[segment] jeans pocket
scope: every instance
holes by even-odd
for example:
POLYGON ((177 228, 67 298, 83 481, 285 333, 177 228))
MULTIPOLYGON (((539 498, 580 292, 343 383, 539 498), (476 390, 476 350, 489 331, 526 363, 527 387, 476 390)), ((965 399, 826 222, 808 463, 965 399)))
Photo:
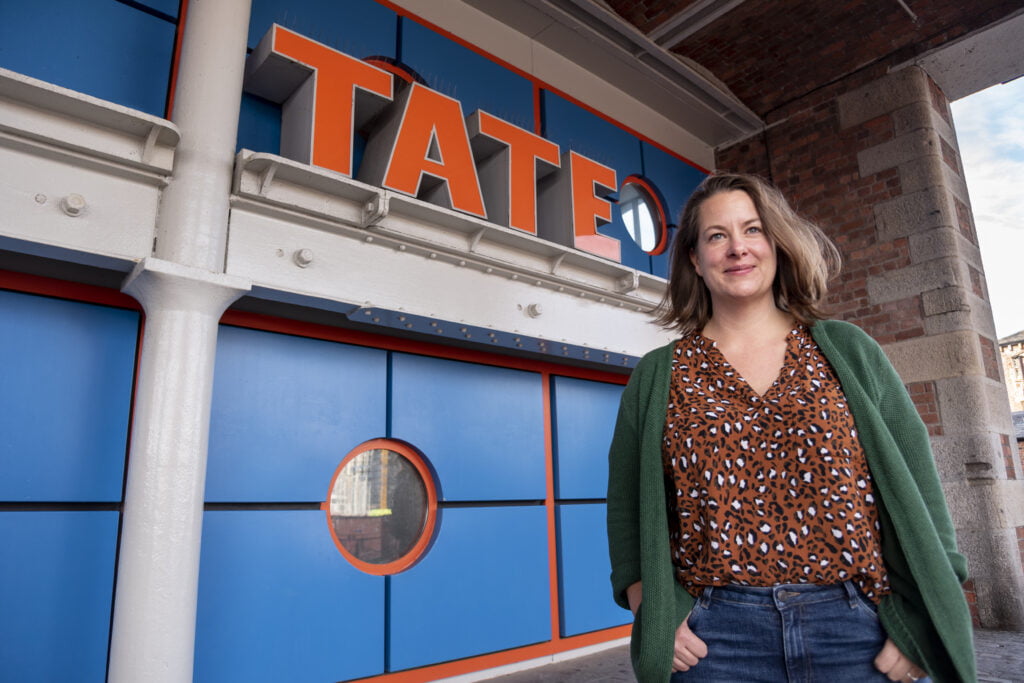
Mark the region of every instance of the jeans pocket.
POLYGON ((869 599, 855 584, 853 585, 857 603, 857 608, 865 612, 875 619, 878 620, 878 604, 869 599))
POLYGON ((688 616, 685 621, 692 631, 694 631, 699 621, 702 620, 708 611, 708 607, 704 606, 702 599, 698 598, 694 603, 688 616))

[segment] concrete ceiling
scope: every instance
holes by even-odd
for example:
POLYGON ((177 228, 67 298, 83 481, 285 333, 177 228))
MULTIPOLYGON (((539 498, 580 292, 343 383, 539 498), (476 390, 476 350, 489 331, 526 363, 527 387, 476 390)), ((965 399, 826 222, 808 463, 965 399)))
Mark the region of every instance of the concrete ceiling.
POLYGON ((659 108, 672 120, 686 120, 688 130, 712 147, 729 144, 757 132, 789 104, 822 87, 867 69, 890 70, 915 62, 925 68, 952 100, 1024 74, 1024 0, 876 0, 603 0, 466 0, 466 3, 582 65, 624 91, 659 108))

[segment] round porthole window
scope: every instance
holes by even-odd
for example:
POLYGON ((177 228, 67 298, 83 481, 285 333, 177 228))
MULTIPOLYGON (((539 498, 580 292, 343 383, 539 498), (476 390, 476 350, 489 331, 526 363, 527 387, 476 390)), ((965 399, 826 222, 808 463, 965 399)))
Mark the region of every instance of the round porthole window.
POLYGON ((656 187, 649 181, 641 176, 631 175, 625 179, 620 190, 618 206, 625 226, 634 242, 645 252, 655 255, 663 252, 667 243, 667 222, 664 204, 656 187))
POLYGON ((382 575, 400 572, 414 565, 429 547, 436 521, 437 497, 433 475, 424 458, 407 444, 389 439, 376 439, 360 445, 344 458, 334 475, 326 505, 330 532, 339 550, 354 566, 367 573, 382 575))

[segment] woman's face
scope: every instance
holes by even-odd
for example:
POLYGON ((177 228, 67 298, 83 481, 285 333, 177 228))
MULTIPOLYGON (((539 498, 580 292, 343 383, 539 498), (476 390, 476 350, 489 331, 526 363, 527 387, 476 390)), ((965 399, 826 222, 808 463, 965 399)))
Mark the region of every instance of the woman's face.
POLYGON ((745 191, 734 190, 716 194, 705 200, 698 209, 698 233, 696 245, 691 251, 690 258, 697 273, 703 280, 709 291, 713 306, 718 307, 732 303, 748 303, 766 299, 774 304, 772 288, 777 266, 775 247, 766 234, 760 217, 749 195, 745 191))

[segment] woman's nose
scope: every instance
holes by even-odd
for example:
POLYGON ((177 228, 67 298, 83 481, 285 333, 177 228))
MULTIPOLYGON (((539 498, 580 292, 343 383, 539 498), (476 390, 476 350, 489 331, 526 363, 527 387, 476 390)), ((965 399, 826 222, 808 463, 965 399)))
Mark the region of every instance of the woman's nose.
POLYGON ((729 255, 736 255, 738 256, 746 254, 747 250, 746 245, 743 239, 739 237, 731 237, 729 240, 728 251, 729 255))

